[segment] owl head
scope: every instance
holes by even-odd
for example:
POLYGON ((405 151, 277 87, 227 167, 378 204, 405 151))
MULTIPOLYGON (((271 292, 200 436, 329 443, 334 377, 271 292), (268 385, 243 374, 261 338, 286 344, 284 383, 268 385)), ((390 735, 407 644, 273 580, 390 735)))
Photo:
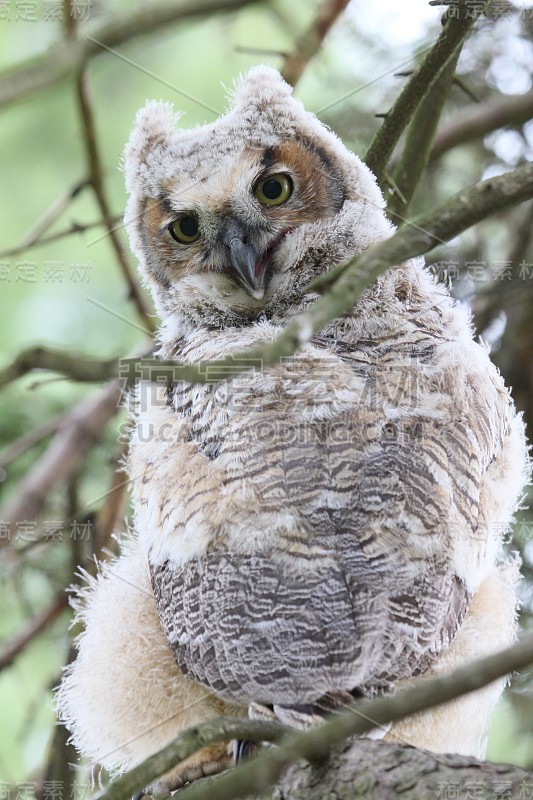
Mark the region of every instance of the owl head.
POLYGON ((285 313, 302 299, 307 282, 387 235, 390 228, 384 217, 382 196, 370 171, 314 114, 307 112, 277 71, 264 65, 252 69, 235 84, 228 112, 212 123, 190 129, 177 128, 178 116, 169 104, 150 101, 139 111, 123 160, 129 199, 125 220, 144 280, 152 291, 159 312, 163 318, 176 317, 194 324, 215 327, 246 322, 263 314, 285 313))

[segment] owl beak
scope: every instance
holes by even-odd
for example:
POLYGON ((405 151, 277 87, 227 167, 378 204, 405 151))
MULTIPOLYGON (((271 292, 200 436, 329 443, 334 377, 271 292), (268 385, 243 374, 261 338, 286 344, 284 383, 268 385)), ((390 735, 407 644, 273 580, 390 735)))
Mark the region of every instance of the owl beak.
POLYGON ((224 243, 228 249, 232 275, 240 286, 252 297, 257 300, 263 299, 266 287, 266 268, 268 259, 250 244, 245 243, 247 237, 243 227, 233 219, 228 224, 224 238, 224 243))

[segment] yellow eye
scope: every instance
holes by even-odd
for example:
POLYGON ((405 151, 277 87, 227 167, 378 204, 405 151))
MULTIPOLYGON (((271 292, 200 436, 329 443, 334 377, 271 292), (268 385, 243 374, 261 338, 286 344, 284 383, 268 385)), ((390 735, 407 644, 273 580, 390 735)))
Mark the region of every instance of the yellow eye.
POLYGON ((170 224, 169 231, 172 237, 178 242, 187 244, 196 241, 200 235, 200 232, 197 218, 191 214, 186 214, 170 224))
POLYGON ((288 174, 279 173, 267 177, 261 180, 255 188, 255 196, 261 204, 271 206, 280 205, 288 200, 292 193, 293 185, 291 178, 288 174))

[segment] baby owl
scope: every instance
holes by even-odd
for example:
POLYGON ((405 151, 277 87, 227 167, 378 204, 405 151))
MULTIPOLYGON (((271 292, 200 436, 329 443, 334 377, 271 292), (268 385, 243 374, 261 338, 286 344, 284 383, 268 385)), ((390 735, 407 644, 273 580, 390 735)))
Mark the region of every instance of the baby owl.
MULTIPOLYGON (((121 555, 81 591, 76 602, 84 625, 75 662, 68 668, 58 692, 58 709, 81 753, 115 772, 130 768, 172 740, 183 728, 220 714, 268 713, 291 725, 304 727, 360 695, 371 696, 426 678, 505 647, 515 639, 515 562, 502 560, 501 547, 528 474, 523 424, 485 347, 473 341, 468 311, 437 284, 418 258, 389 269, 346 313, 304 344, 293 357, 216 384, 139 385, 129 459, 135 528, 121 555)), ((368 168, 297 100, 275 69, 255 67, 236 85, 229 112, 211 124, 182 131, 169 105, 150 101, 139 113, 124 156, 129 199, 126 217, 131 243, 161 318, 159 355, 190 363, 229 356, 273 341, 293 317, 311 306, 318 296, 305 289, 312 279, 392 234, 379 188, 368 168)), ((432 750, 483 757, 489 716, 503 688, 503 679, 472 695, 391 726, 379 735, 432 750)), ((180 765, 167 783, 172 787, 227 764, 227 746, 214 746, 180 765)))

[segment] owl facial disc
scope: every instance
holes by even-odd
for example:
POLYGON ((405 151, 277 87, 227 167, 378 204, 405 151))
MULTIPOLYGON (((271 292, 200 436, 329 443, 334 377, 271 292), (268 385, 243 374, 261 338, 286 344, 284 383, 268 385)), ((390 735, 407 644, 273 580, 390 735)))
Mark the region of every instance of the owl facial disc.
POLYGON ((268 251, 261 253, 254 245, 249 243, 250 239, 241 223, 231 217, 226 226, 223 240, 228 252, 230 264, 230 273, 239 285, 252 297, 257 300, 263 299, 268 281, 267 266, 270 255, 268 251))

